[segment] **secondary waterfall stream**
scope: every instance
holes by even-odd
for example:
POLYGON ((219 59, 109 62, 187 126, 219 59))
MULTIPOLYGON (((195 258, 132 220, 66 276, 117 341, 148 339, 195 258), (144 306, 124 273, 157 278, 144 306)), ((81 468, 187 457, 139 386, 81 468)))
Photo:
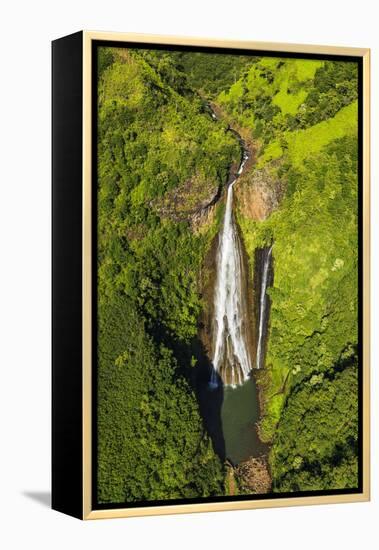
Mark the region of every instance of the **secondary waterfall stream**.
POLYGON ((263 271, 260 291, 259 314, 258 342, 257 346, 256 361, 256 367, 258 370, 262 366, 264 343, 264 335, 265 337, 264 329, 267 319, 268 300, 267 293, 267 289, 269 281, 269 271, 271 266, 272 252, 272 244, 270 247, 262 250, 263 254, 263 271))

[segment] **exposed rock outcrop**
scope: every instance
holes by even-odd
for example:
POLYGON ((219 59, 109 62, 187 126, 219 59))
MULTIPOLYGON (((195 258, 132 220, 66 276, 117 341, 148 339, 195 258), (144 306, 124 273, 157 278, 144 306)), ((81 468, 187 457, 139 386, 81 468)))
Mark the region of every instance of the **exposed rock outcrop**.
POLYGON ((235 192, 237 205, 243 216, 257 221, 261 221, 267 218, 273 211, 277 209, 283 197, 285 191, 285 187, 284 183, 274 176, 272 169, 265 167, 263 169, 251 171, 242 177, 238 181, 235 188, 235 192))
POLYGON ((245 494, 264 494, 270 492, 271 488, 271 477, 269 471, 267 460, 265 456, 255 458, 253 457, 241 463, 234 468, 235 477, 237 478, 240 491, 245 494))
POLYGON ((221 187, 217 182, 206 180, 200 175, 196 174, 176 188, 169 191, 160 199, 154 201, 152 205, 154 209, 158 212, 160 216, 169 218, 175 221, 189 221, 197 219, 199 220, 208 215, 211 207, 215 205, 221 196, 221 187))
POLYGON ((200 232, 205 227, 209 227, 213 222, 217 204, 224 195, 224 191, 235 177, 238 169, 239 163, 236 162, 231 165, 228 180, 224 186, 214 181, 207 180, 198 174, 194 176, 176 188, 166 193, 164 197, 151 203, 152 208, 162 217, 168 218, 174 221, 188 221, 191 225, 193 232, 200 232))
POLYGON ((194 233, 201 233, 205 229, 212 225, 214 221, 215 217, 216 209, 217 205, 217 201, 211 204, 204 208, 199 210, 190 216, 190 220, 191 227, 194 233))

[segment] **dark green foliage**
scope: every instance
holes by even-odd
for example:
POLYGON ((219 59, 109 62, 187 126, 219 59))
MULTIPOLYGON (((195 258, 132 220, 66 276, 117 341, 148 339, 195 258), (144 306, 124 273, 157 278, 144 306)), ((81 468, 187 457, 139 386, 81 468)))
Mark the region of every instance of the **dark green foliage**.
POLYGON ((341 355, 351 354, 352 345, 357 344, 357 145, 356 138, 351 137, 334 142, 321 154, 306 161, 303 169, 288 169, 290 193, 281 210, 268 221, 272 231, 276 271, 274 287, 270 292, 273 301, 268 361, 272 370, 272 377, 268 387, 269 400, 266 415, 262 422, 262 432, 274 440, 270 457, 275 491, 353 487, 357 487, 357 367, 350 367, 340 374, 341 355), (350 418, 347 431, 340 428, 350 418), (337 375, 330 374, 337 367, 337 375))
POLYGON ((111 48, 99 48, 98 52, 97 61, 98 79, 107 68, 109 66, 113 63, 114 57, 114 56, 113 52, 111 48))
POLYGON ((98 470, 99 502, 105 503, 195 497, 221 494, 223 485, 223 466, 215 455, 209 438, 204 432, 196 400, 188 384, 180 373, 172 353, 165 346, 156 347, 145 331, 141 317, 126 298, 116 296, 111 300, 107 300, 100 306, 99 317, 98 424, 98 470))
MULTIPOLYGON (((258 224, 242 219, 241 223, 250 254, 258 247, 273 241, 273 252, 275 271, 273 287, 269 291, 272 300, 269 343, 266 363, 267 367, 261 378, 265 407, 260 426, 261 435, 265 441, 274 441, 273 453, 275 452, 277 427, 283 413, 292 408, 291 391, 313 376, 323 376, 339 362, 341 355, 358 341, 357 318, 357 139, 351 136, 333 142, 319 154, 308 157, 303 164, 295 168, 289 163, 281 165, 280 175, 288 184, 287 194, 280 208, 265 221, 258 224)), ((281 427, 282 434, 292 441, 292 428, 289 421, 281 427)), ((272 471, 275 478, 279 461, 275 460, 272 471)), ((315 487, 320 482, 315 477, 315 487)))
POLYGON ((197 284, 197 274, 200 268, 202 256, 204 252, 204 239, 192 235, 188 228, 187 224, 177 224, 170 221, 153 230, 145 237, 131 245, 131 255, 129 261, 121 270, 118 279, 121 288, 134 302, 146 319, 148 328, 160 331, 160 337, 188 341, 197 334, 197 322, 201 306, 197 284))
POLYGON ((342 360, 325 373, 315 374, 294 388, 285 407, 276 432, 270 457, 274 490, 279 491, 298 491, 332 489, 357 488, 358 478, 357 458, 358 444, 358 408, 357 357, 353 354, 342 360))
POLYGON ((314 81, 314 86, 308 95, 304 103, 304 107, 296 116, 296 122, 295 127, 301 127, 303 128, 332 117, 343 107, 349 104, 358 97, 358 70, 356 63, 348 62, 335 62, 327 61, 324 66, 318 69, 315 74, 314 81))
POLYGON ((152 66, 163 82, 175 90, 182 95, 186 96, 190 96, 192 100, 196 101, 196 93, 192 87, 187 75, 181 70, 176 61, 176 53, 162 50, 139 50, 140 55, 152 66))
POLYGON ((315 490, 329 488, 356 487, 358 482, 357 371, 359 367, 354 351, 358 341, 358 272, 357 268, 358 156, 356 99, 357 95, 357 65, 353 63, 324 63, 312 66, 307 62, 270 60, 261 60, 228 93, 219 96, 225 108, 244 125, 251 124, 254 136, 270 146, 261 148, 257 164, 265 169, 272 181, 278 180, 286 186, 286 192, 279 209, 261 223, 238 214, 249 255, 253 262, 255 249, 273 242, 274 283, 269 292, 272 302, 266 368, 260 375, 260 384, 264 408, 260 426, 262 440, 272 443, 270 460, 274 491, 315 490), (350 419, 346 430, 341 428, 345 417, 350 419), (280 106, 281 113, 271 111, 269 106, 280 106))
POLYGON ((245 70, 255 62, 255 58, 250 56, 242 56, 193 52, 172 52, 170 55, 180 69, 187 75, 188 81, 193 88, 200 91, 204 94, 211 97, 218 95, 221 91, 229 89, 231 85, 239 79, 245 70))
MULTIPOLYGON (((99 161, 99 294, 110 296, 115 291, 127 294, 145 317, 149 328, 157 326, 173 339, 187 340, 195 335, 200 305, 197 286, 199 267, 208 241, 206 236, 195 236, 185 221, 179 223, 169 214, 163 217, 161 213, 165 210, 165 195, 186 184, 185 205, 196 204, 198 196, 190 189, 200 182, 206 199, 208 193, 210 201, 227 177, 230 165, 239 155, 238 145, 222 125, 215 124, 207 114, 203 113, 201 101, 189 101, 167 85, 145 60, 153 55, 145 52, 120 52, 120 59, 115 51, 113 63, 105 72, 99 84, 99 129, 98 133, 99 161)), ((158 63, 164 62, 167 71, 177 82, 177 71, 165 56, 158 63)))

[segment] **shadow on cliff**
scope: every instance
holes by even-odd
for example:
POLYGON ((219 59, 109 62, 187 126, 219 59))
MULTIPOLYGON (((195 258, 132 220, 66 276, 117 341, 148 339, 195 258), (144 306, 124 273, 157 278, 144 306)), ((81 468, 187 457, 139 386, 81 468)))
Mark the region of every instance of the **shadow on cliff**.
POLYGON ((171 337, 166 333, 161 325, 158 323, 150 328, 149 333, 154 340, 157 346, 163 343, 168 349, 171 349, 179 367, 174 371, 174 380, 180 377, 184 377, 188 381, 196 396, 205 429, 212 441, 214 450, 223 462, 226 456, 226 452, 225 443, 222 426, 221 411, 224 398, 224 387, 221 378, 217 375, 218 387, 212 390, 209 385, 213 368, 204 344, 199 336, 192 339, 188 344, 171 337))
POLYGON ((179 365, 189 365, 192 359, 196 359, 196 363, 192 368, 179 370, 189 381, 194 391, 198 401, 201 416, 206 430, 212 441, 214 450, 223 462, 226 457, 226 450, 222 424, 221 412, 224 399, 224 386, 222 380, 216 373, 218 385, 216 388, 210 388, 209 382, 210 382, 213 367, 206 349, 200 337, 195 337, 189 345, 181 345, 176 342, 173 346, 174 353, 178 361, 179 365))
POLYGON ((221 378, 216 374, 218 384, 216 388, 210 388, 209 384, 213 368, 210 361, 203 344, 200 339, 196 340, 195 355, 197 362, 194 372, 194 385, 201 413, 205 427, 212 441, 213 445, 215 451, 223 462, 226 457, 226 450, 222 424, 221 411, 224 398, 224 387, 221 378))

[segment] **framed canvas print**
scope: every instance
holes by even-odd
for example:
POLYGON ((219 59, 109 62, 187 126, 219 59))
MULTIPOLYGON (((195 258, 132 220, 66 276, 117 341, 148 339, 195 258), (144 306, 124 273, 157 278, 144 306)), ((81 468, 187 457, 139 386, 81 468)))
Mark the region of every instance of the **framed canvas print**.
POLYGON ((52 490, 53 508, 82 519, 360 501, 369 500, 369 49, 211 40, 82 31, 53 42, 53 463, 52 490))

